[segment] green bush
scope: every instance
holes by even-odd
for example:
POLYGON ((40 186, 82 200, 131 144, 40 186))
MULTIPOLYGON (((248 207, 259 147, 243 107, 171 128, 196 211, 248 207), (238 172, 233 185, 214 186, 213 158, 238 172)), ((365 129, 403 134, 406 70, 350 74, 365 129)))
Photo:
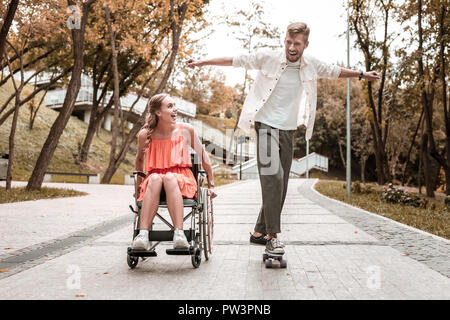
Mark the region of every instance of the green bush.
POLYGON ((447 207, 450 207, 450 195, 448 195, 446 196, 444 201, 447 207))
POLYGON ((413 194, 408 192, 408 190, 401 187, 397 189, 390 183, 387 189, 384 190, 381 195, 381 200, 385 202, 391 203, 395 203, 399 204, 408 205, 416 207, 426 208, 428 204, 428 200, 425 199, 413 194))

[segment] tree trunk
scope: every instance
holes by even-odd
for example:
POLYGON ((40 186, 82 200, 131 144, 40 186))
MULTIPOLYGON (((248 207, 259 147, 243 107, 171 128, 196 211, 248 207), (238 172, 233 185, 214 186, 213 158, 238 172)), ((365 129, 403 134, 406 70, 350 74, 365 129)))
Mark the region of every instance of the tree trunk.
POLYGON ((11 126, 10 134, 9 139, 9 158, 7 170, 6 183, 6 191, 11 191, 12 174, 14 158, 15 153, 14 150, 15 143, 14 142, 19 112, 19 99, 21 88, 17 93, 18 97, 16 99, 13 118, 11 126))
MULTIPOLYGON (((72 29, 72 35, 74 58, 74 65, 71 78, 69 82, 63 105, 56 119, 51 128, 48 136, 44 144, 26 188, 28 191, 40 189, 43 181, 44 175, 47 169, 58 143, 60 137, 72 113, 81 84, 81 75, 83 68, 83 59, 84 41, 85 29, 89 11, 91 4, 96 0, 90 0, 82 4, 82 16, 79 29, 72 29)), ((70 0, 68 0, 68 5, 76 5, 76 3, 70 0)))
MULTIPOLYGON (((423 160, 423 141, 420 142, 419 159, 418 178, 417 177, 418 183, 419 194, 422 194, 422 178, 423 160)), ((422 121, 421 128, 421 134, 423 138, 424 132, 424 125, 425 127, 424 121, 422 121)))
POLYGON ((6 15, 3 20, 3 24, 1 29, 0 32, 0 63, 3 58, 4 54, 7 36, 13 20, 15 15, 16 10, 18 6, 19 0, 11 0, 8 6, 7 10, 6 15))
POLYGON ((433 190, 436 191, 437 191, 437 190, 440 186, 440 176, 441 166, 438 162, 437 166, 436 173, 433 185, 433 190))
POLYGON ((361 157, 360 159, 361 173, 361 182, 364 183, 365 183, 365 171, 366 161, 365 157, 361 157))
POLYGON ((426 190, 426 193, 428 197, 434 197, 434 193, 432 180, 431 175, 431 165, 429 156, 428 151, 428 144, 429 140, 427 132, 426 134, 425 132, 422 138, 422 145, 423 167, 426 190))
POLYGON ((33 128, 36 117, 39 110, 43 102, 48 91, 47 89, 42 96, 35 110, 33 109, 35 108, 30 108, 30 112, 29 127, 30 132, 33 128))
MULTIPOLYGON (((108 4, 106 4, 105 9, 106 22, 110 39, 112 55, 111 54, 114 83, 114 89, 113 93, 114 103, 114 117, 112 129, 111 134, 112 132, 110 155, 108 167, 114 167, 116 158, 116 150, 119 127, 120 98, 119 95, 119 79, 117 63, 117 52, 115 46, 115 34, 112 29, 110 15, 110 10, 108 4)), ((109 183, 112 176, 107 180, 105 180, 105 174, 102 179, 101 183, 109 183)))
POLYGON ((378 138, 377 140, 378 134, 377 136, 376 131, 375 124, 371 121, 370 125, 372 133, 374 144, 374 153, 376 162, 377 182, 380 185, 384 185, 386 181, 385 179, 384 172, 384 168, 381 154, 379 146, 380 144, 378 138))
POLYGON ((91 144, 95 133, 99 128, 101 121, 96 119, 97 117, 96 115, 97 111, 94 107, 91 109, 91 113, 87 131, 80 150, 80 160, 78 160, 82 163, 87 161, 90 147, 91 144))
POLYGON ((427 192, 427 196, 434 197, 434 193, 433 186, 431 182, 430 161, 428 154, 429 152, 438 163, 445 166, 445 163, 441 157, 437 153, 434 140, 432 124, 433 114, 434 86, 437 79, 435 76, 428 82, 430 89, 428 89, 425 83, 426 82, 423 59, 423 40, 422 17, 423 10, 422 5, 422 0, 418 0, 418 38, 419 42, 418 51, 418 71, 421 95, 421 100, 424 111, 424 122, 426 126, 426 136, 428 140, 424 143, 425 150, 423 150, 424 154, 424 173, 427 192))
MULTIPOLYGON (((15 143, 14 143, 17 124, 19 112, 20 102, 20 96, 24 86, 24 78, 23 55, 23 50, 20 51, 16 50, 6 39, 6 41, 12 48, 20 58, 20 84, 18 88, 15 80, 13 77, 12 81, 15 92, 15 100, 14 113, 11 125, 10 133, 9 138, 9 158, 7 170, 6 183, 6 191, 11 191, 12 175, 13 167, 15 152, 15 143)), ((5 58, 8 63, 9 72, 13 71, 12 70, 11 64, 9 61, 9 57, 5 51, 5 58)))
POLYGON ((406 176, 406 172, 407 166, 409 162, 410 156, 417 134, 422 122, 424 111, 424 109, 423 108, 417 125, 417 126, 411 141, 410 147, 409 147, 406 159, 403 170, 402 175, 402 186, 404 186, 406 176))
POLYGON ((446 8, 443 4, 441 7, 441 12, 439 22, 439 27, 440 49, 439 55, 440 59, 440 74, 442 89, 442 100, 444 112, 445 130, 446 134, 445 145, 446 146, 445 150, 446 160, 443 166, 445 174, 446 186, 446 195, 450 195, 450 123, 448 107, 447 96, 446 68, 446 63, 445 50, 448 46, 448 42, 444 31, 444 25, 446 12, 446 8))
POLYGON ((343 145, 339 138, 338 139, 338 146, 340 158, 342 162, 343 166, 343 168, 346 168, 346 160, 343 153, 343 145))

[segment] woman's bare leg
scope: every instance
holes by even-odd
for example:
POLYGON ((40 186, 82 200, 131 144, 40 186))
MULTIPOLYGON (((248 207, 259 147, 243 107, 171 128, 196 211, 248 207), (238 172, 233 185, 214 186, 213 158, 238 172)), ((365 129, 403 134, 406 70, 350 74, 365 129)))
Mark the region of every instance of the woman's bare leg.
POLYGON ((158 207, 160 199, 160 194, 162 187, 163 181, 161 177, 157 174, 151 174, 148 183, 147 189, 144 196, 143 201, 142 207, 140 215, 140 230, 148 230, 157 212, 158 207))
POLYGON ((174 229, 183 230, 183 216, 184 212, 183 208, 183 200, 176 176, 170 172, 165 175, 163 180, 163 184, 165 189, 167 204, 170 215, 174 225, 174 229))

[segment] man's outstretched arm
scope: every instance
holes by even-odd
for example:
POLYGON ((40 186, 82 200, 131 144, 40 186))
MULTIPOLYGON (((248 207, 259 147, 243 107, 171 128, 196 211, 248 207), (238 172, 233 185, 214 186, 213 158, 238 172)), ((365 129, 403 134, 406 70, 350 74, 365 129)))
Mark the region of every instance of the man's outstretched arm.
POLYGON ((366 79, 370 81, 376 80, 380 79, 380 75, 375 71, 369 71, 365 72, 352 70, 344 68, 341 67, 341 72, 339 76, 339 78, 348 78, 357 77, 362 79, 366 79))
POLYGON ((186 65, 191 68, 197 67, 208 66, 206 65, 225 66, 232 66, 233 58, 231 57, 222 57, 220 58, 216 58, 204 60, 198 60, 190 59, 186 61, 186 65))

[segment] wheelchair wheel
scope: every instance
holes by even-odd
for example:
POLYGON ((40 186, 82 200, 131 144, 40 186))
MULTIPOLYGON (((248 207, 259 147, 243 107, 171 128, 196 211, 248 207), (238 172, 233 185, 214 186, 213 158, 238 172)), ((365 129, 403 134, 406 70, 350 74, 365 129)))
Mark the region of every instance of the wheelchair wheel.
POLYGON ((201 250, 199 248, 195 248, 194 250, 194 254, 191 257, 192 265, 195 267, 193 268, 198 268, 200 266, 201 262, 201 250))
POLYGON ((201 220, 200 218, 201 223, 202 243, 202 247, 206 261, 209 260, 209 245, 208 228, 207 223, 208 225, 208 198, 207 189, 203 189, 202 192, 203 193, 202 198, 202 205, 201 220))
POLYGON ((212 253, 213 248, 214 228, 214 220, 213 207, 213 203, 211 197, 208 197, 208 208, 206 216, 207 220, 207 230, 208 246, 208 250, 211 255, 212 253))

